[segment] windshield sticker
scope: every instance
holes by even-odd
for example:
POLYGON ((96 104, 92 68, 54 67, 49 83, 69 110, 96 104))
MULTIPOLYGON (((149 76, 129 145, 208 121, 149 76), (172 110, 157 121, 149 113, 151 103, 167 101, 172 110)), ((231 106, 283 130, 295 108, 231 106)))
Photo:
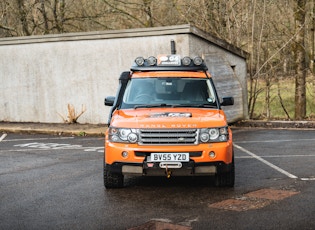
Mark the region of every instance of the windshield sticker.
POLYGON ((168 117, 192 117, 192 114, 190 113, 177 113, 171 112, 167 113, 168 112, 164 113, 154 113, 150 114, 150 117, 153 118, 168 117))

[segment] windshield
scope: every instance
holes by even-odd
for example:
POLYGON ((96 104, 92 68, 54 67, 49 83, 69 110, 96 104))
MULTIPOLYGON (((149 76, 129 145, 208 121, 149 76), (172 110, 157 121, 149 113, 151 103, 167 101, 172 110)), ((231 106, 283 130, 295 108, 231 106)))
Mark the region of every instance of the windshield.
POLYGON ((201 78, 136 78, 129 81, 124 94, 121 108, 154 107, 166 106, 175 107, 215 107, 217 106, 215 94, 210 80, 201 78))

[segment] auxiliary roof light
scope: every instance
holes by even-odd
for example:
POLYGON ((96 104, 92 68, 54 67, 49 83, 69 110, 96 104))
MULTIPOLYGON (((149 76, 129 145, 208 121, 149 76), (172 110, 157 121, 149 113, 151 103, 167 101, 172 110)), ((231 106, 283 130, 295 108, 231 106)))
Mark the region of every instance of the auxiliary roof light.
POLYGON ((157 61, 157 60, 154 56, 150 56, 147 60, 149 65, 152 66, 156 65, 157 61))
POLYGON ((189 66, 191 62, 191 58, 187 56, 182 59, 182 64, 186 66, 189 66))
POLYGON ((135 59, 135 63, 139 66, 143 66, 145 61, 143 57, 138 57, 135 59))
POLYGON ((198 70, 200 69, 207 70, 207 68, 204 64, 204 63, 203 59, 199 56, 192 58, 188 56, 183 57, 182 59, 179 55, 173 54, 169 55, 158 55, 158 57, 152 56, 151 56, 146 59, 145 58, 140 56, 135 59, 134 67, 131 67, 135 70, 142 70, 149 71, 154 69, 154 68, 158 69, 165 70, 173 68, 180 68, 190 70, 198 70))
POLYGON ((193 59, 194 64, 200 66, 201 65, 203 61, 201 57, 198 56, 193 59))

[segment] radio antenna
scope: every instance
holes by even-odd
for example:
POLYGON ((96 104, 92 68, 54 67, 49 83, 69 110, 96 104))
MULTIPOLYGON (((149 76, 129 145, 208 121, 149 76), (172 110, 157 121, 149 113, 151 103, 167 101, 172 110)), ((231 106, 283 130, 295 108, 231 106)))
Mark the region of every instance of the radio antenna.
POLYGON ((175 41, 173 40, 171 40, 171 54, 176 54, 176 52, 175 41))

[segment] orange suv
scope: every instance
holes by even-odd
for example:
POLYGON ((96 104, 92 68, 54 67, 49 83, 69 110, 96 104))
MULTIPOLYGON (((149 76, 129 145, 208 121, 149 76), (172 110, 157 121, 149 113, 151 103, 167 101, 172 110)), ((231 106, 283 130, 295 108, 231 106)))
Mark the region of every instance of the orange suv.
POLYGON ((228 125, 225 114, 221 107, 234 104, 233 97, 226 97, 219 99, 214 84, 203 59, 199 57, 193 58, 187 57, 181 58, 177 55, 161 55, 156 58, 152 57, 145 59, 141 57, 136 58, 135 63, 128 72, 123 72, 119 79, 119 87, 116 97, 110 96, 105 98, 105 105, 112 106, 109 117, 109 126, 106 132, 105 139, 104 164, 104 184, 106 188, 113 188, 124 187, 124 175, 153 176, 164 176, 168 177, 175 176, 215 176, 216 185, 233 187, 235 178, 234 156, 231 130, 228 125))

